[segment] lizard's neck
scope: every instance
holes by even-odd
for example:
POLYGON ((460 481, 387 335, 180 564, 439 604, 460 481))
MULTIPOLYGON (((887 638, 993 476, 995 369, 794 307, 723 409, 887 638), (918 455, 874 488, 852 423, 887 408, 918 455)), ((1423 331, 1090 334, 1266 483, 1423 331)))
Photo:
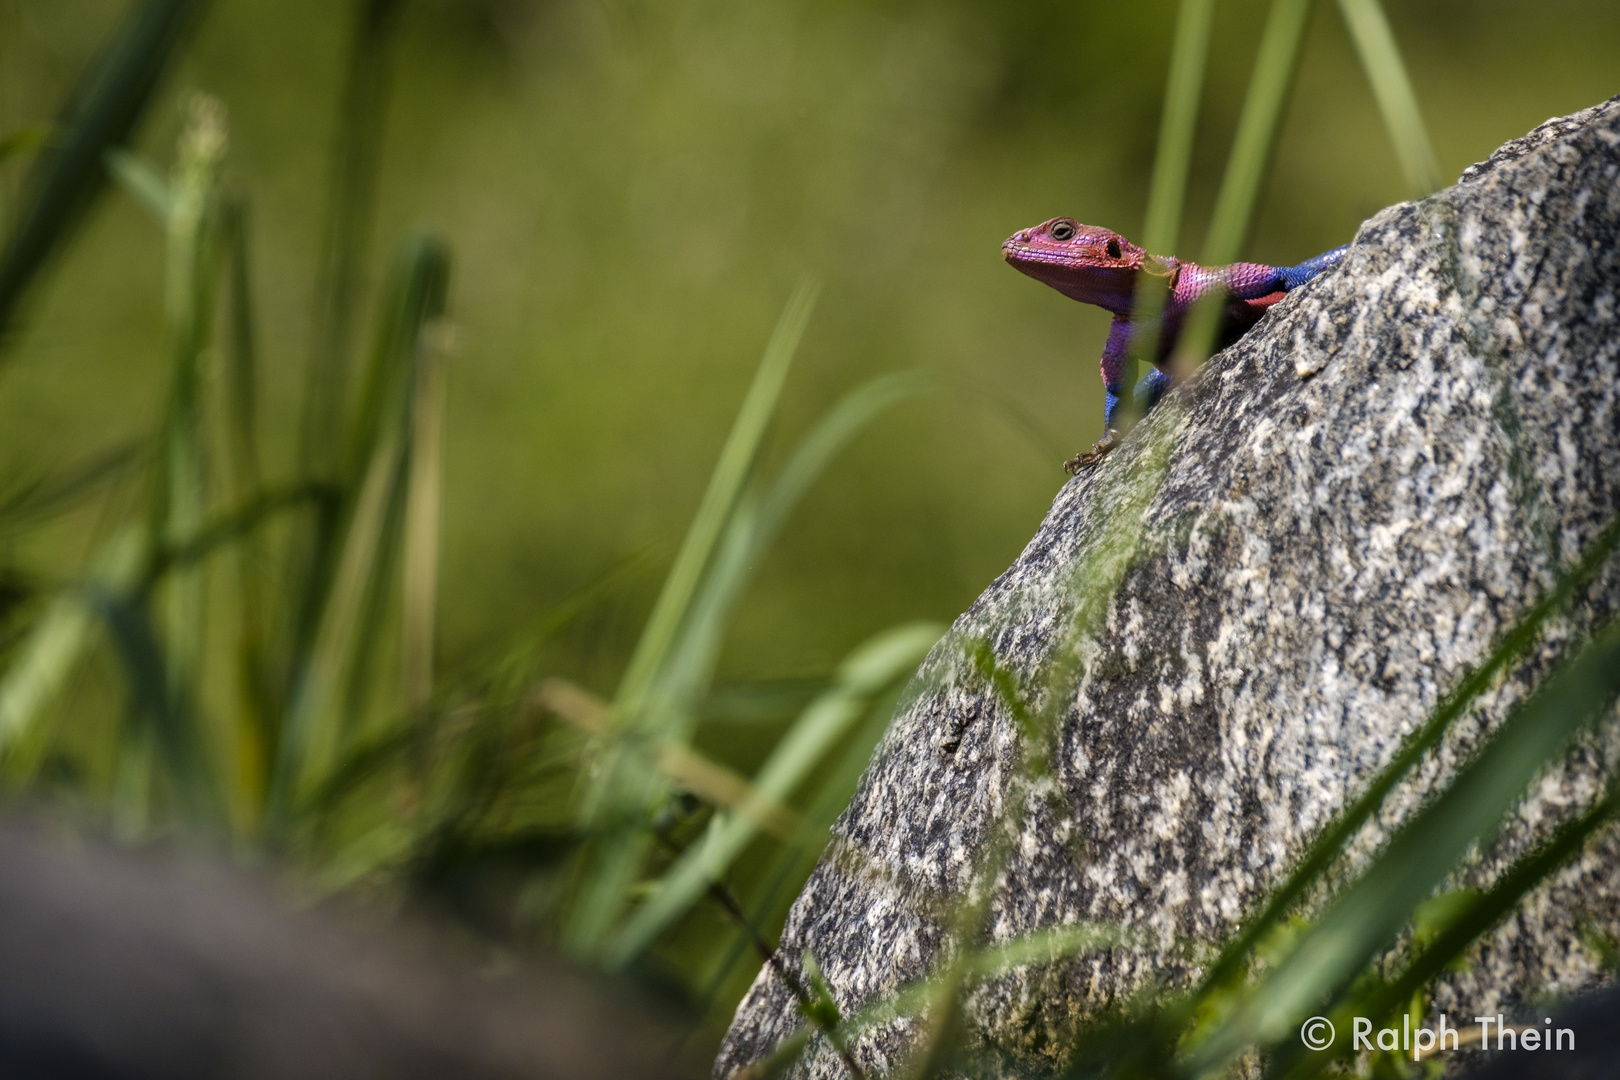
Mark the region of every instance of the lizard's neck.
POLYGON ((1133 267, 1106 267, 1066 265, 1060 262, 1039 260, 1009 261, 1022 272, 1046 284, 1072 299, 1103 308, 1116 315, 1129 317, 1133 308, 1138 270, 1133 267))

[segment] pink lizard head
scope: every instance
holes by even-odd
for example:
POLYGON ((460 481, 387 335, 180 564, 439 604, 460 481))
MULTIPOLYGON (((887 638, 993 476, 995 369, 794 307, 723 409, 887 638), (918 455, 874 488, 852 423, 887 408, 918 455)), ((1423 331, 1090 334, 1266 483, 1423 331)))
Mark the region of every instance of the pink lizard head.
POLYGON ((1174 260, 1159 259, 1109 229, 1081 224, 1069 217, 1059 217, 1010 236, 1002 245, 1003 258, 1016 269, 1052 287, 1072 299, 1099 306, 1119 314, 1130 314, 1137 272, 1145 269, 1148 273, 1169 274, 1174 268, 1174 260))

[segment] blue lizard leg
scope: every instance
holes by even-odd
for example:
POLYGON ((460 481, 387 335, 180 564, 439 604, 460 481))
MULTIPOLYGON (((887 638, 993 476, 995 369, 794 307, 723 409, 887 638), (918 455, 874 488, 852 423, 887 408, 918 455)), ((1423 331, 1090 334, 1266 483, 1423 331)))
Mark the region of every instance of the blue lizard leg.
MULTIPOLYGON (((1112 383, 1105 382, 1105 431, 1102 439, 1097 442, 1089 452, 1078 454, 1064 463, 1064 469, 1072 475, 1081 468, 1094 463, 1116 445, 1116 423, 1123 400, 1123 384, 1116 381, 1112 383)), ((1136 385, 1134 392, 1136 399, 1141 401, 1144 413, 1153 408, 1172 383, 1169 374, 1155 367, 1136 385)))
MULTIPOLYGON (((1170 374, 1154 366, 1135 386, 1133 394, 1135 400, 1139 403, 1144 414, 1156 406, 1171 386, 1170 374)), ((1105 384, 1105 425, 1110 430, 1115 428, 1119 410, 1124 401, 1122 383, 1109 386, 1105 384)))
POLYGON ((1133 325, 1127 316, 1115 315, 1101 359, 1101 372, 1105 388, 1105 431, 1111 431, 1115 429, 1119 411, 1123 401, 1125 365, 1133 331, 1133 325))
POLYGON ((1139 382, 1134 391, 1135 400, 1141 402, 1144 413, 1152 409, 1170 388, 1171 382, 1170 374, 1154 366, 1139 382))
POLYGON ((1114 430, 1118 416, 1118 413, 1123 401, 1123 386, 1117 383, 1112 385, 1105 384, 1105 430, 1114 430))
MULTIPOLYGON (((1156 367, 1150 367, 1148 371, 1136 385, 1133 392, 1134 400, 1138 402, 1143 415, 1152 409, 1170 388, 1171 380, 1168 373, 1156 367)), ((1105 373, 1105 429, 1114 430, 1117 426, 1118 414, 1124 402, 1123 364, 1121 363, 1110 381, 1105 373)), ((1104 373, 1109 371, 1109 350, 1104 351, 1104 373)), ((1109 340, 1110 349, 1117 345, 1112 333, 1109 340)), ((1117 327, 1124 320, 1116 320, 1117 327)))

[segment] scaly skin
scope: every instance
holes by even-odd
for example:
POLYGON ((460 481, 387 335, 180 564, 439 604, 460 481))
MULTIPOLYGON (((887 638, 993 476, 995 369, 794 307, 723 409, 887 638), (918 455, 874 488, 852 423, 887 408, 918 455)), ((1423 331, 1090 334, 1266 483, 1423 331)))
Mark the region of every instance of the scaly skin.
POLYGON ((1116 442, 1115 422, 1124 396, 1123 378, 1126 356, 1139 323, 1132 318, 1139 273, 1165 278, 1168 292, 1161 323, 1153 371, 1136 388, 1150 408, 1170 385, 1170 375, 1160 366, 1169 358, 1184 320, 1196 301, 1216 290, 1227 296, 1218 344, 1228 345, 1258 321, 1268 307, 1339 261, 1348 247, 1336 248, 1292 268, 1242 262, 1211 268, 1149 253, 1115 232, 1061 217, 1015 234, 1003 243, 1003 257, 1013 267, 1076 300, 1104 308, 1115 316, 1100 362, 1106 393, 1105 436, 1090 450, 1064 463, 1071 473, 1100 459, 1116 442))

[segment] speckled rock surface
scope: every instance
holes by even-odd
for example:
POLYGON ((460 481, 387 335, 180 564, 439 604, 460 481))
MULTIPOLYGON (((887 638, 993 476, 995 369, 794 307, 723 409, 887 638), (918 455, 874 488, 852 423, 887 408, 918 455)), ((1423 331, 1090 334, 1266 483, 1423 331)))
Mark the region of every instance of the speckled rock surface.
MULTIPOLYGON (((1026 800, 1027 816, 990 910, 990 936, 999 940, 1047 925, 1102 920, 1137 926, 1155 943, 1001 977, 973 993, 968 1010, 980 1036, 1021 1054, 1051 1054, 1075 1021, 1153 977, 1188 978, 1177 943, 1218 940, 1287 868, 1309 837, 1354 796, 1440 697, 1583 551, 1620 505, 1620 97, 1515 140, 1437 196, 1388 208, 1364 225, 1341 266, 1291 295, 1181 394, 1185 410, 1156 413, 1145 425, 1178 425, 1168 476, 1148 509, 1142 539, 1099 633, 1080 645, 1086 671, 1064 713, 1054 764, 1062 797, 1037 799, 1015 784, 1021 748, 1009 718, 962 657, 959 641, 980 634, 1026 679, 1043 669, 1074 606, 1068 580, 1093 548, 1142 451, 1143 433, 1062 490, 1034 540, 931 654, 789 918, 781 953, 790 965, 811 948, 846 1012, 930 971, 946 933, 942 914, 968 884, 991 823, 1009 799, 1026 800)), ((1609 833, 1522 908, 1436 996, 1454 1016, 1511 1010, 1519 1000, 1591 986, 1600 975, 1576 928, 1585 920, 1620 930, 1620 843, 1609 833)), ((1569 642, 1620 606, 1620 572, 1611 564, 1523 667, 1488 694, 1355 842, 1351 860, 1364 859, 1566 650, 1569 642)), ((1620 755, 1611 723, 1538 782, 1502 842, 1463 872, 1483 882, 1515 851, 1588 804, 1620 755)), ((715 1068, 721 1077, 761 1057, 802 1023, 786 988, 766 969, 741 1005, 715 1068)), ((914 1032, 903 1022, 866 1033, 853 1052, 877 1072, 902 1062, 914 1032)), ((843 1065, 815 1042, 798 1076, 840 1077, 843 1065)))

